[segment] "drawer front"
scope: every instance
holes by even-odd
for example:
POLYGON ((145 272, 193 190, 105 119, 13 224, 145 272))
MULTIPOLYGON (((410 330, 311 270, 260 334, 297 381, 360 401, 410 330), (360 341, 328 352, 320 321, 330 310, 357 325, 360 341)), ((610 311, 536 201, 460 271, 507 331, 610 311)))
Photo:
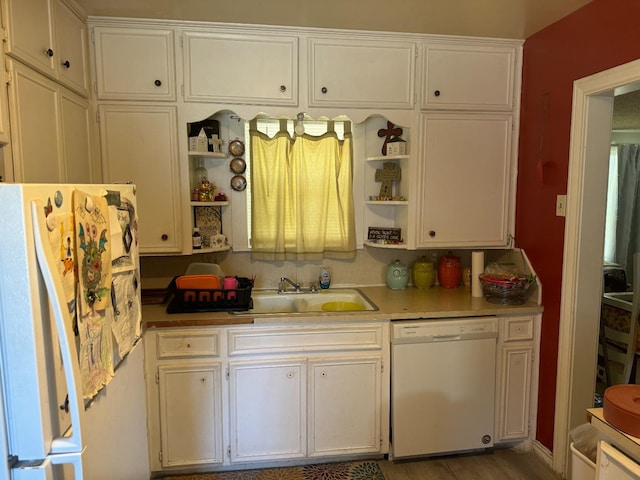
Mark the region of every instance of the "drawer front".
POLYGON ((229 355, 308 352, 341 351, 366 351, 382 349, 383 325, 365 325, 338 327, 302 327, 298 328, 286 327, 269 327, 234 329, 229 331, 228 336, 229 355))
POLYGON ((157 335, 157 355, 158 359, 184 357, 219 356, 219 341, 220 335, 219 331, 190 331, 188 332, 159 332, 157 335))
POLYGON ((534 318, 533 316, 516 316, 512 317, 507 317, 502 319, 501 328, 501 333, 502 341, 506 342, 515 341, 526 341, 533 340, 534 318))

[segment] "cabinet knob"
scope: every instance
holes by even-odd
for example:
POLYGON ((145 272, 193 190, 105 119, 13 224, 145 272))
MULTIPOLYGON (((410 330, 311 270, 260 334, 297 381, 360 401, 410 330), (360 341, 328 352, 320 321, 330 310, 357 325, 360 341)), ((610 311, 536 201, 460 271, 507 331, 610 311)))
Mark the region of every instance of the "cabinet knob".
POLYGON ((439 97, 441 92, 439 91, 441 90, 435 90, 434 93, 435 96, 438 97, 439 97))
POLYGON ((326 87, 322 87, 321 90, 322 93, 325 94, 327 93, 328 89, 326 87))
POLYGON ((292 378, 294 377, 294 373, 292 372, 287 372, 286 377, 288 378, 292 378))
POLYGON ((282 92, 286 92, 286 87, 285 85, 281 85, 280 87, 280 91, 282 92))
POLYGON ((436 232, 432 230, 431 229, 428 233, 428 234, 430 237, 434 237, 436 236, 436 232))
POLYGON ((167 241, 169 237, 168 236, 167 234, 162 234, 161 236, 161 240, 166 241, 167 241))
POLYGON ((200 379, 200 381, 202 384, 206 384, 206 377, 205 379, 204 377, 200 379))
POLYGON ((70 68, 70 62, 67 60, 63 62, 62 65, 68 69, 70 68))
POLYGON ((188 344, 187 342, 186 347, 190 349, 191 348, 191 344, 189 342, 188 344))
POLYGON ((162 81, 157 79, 154 81, 154 85, 159 87, 160 86, 162 85, 162 81))
POLYGON ((54 55, 54 51, 50 48, 46 50, 45 53, 48 57, 53 57, 54 55))

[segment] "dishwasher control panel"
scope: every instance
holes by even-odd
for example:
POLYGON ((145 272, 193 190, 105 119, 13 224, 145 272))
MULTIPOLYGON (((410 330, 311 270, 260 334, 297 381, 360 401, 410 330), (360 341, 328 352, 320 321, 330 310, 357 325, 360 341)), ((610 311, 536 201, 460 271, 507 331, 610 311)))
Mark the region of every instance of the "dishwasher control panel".
POLYGON ((393 322, 392 340, 394 343, 403 342, 450 341, 477 338, 497 337, 498 331, 497 317, 471 317, 473 318, 453 319, 441 319, 414 321, 407 321, 393 322))

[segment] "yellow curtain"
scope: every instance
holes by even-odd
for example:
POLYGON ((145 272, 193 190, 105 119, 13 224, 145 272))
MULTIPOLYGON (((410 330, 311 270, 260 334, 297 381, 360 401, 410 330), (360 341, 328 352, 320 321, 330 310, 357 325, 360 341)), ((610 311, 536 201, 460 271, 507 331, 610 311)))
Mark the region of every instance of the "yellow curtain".
POLYGON ((352 138, 349 132, 341 142, 332 131, 319 137, 304 135, 291 139, 283 128, 275 137, 271 138, 256 130, 253 123, 251 127, 252 205, 252 254, 254 258, 269 260, 306 260, 324 258, 350 258, 355 256, 355 225, 352 184, 352 138))

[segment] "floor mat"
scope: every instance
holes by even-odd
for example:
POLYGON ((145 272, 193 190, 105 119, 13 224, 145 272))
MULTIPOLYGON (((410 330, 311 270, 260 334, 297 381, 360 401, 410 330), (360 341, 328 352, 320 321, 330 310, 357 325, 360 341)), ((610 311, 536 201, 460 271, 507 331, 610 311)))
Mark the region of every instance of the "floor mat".
POLYGON ((349 462, 316 464, 292 467, 283 467, 213 473, 190 474, 162 477, 162 480, 386 480, 376 461, 366 461, 364 462, 349 462))

